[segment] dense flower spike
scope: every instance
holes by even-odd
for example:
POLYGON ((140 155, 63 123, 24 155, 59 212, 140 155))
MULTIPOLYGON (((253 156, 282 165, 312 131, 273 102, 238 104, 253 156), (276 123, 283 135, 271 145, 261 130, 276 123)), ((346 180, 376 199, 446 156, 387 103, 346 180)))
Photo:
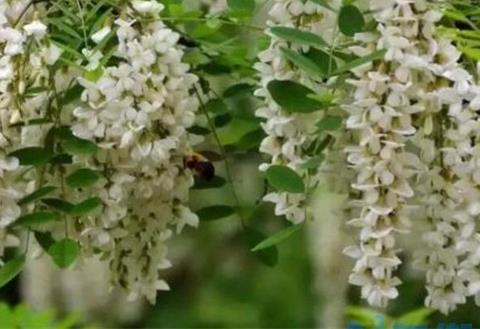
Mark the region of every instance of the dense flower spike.
POLYGON ((77 137, 94 140, 101 146, 94 168, 105 172, 107 181, 100 191, 100 197, 104 205, 103 210, 98 216, 90 218, 81 233, 84 243, 92 249, 100 249, 105 257, 110 260, 110 268, 114 282, 130 291, 131 297, 144 296, 154 303, 157 290, 168 289, 168 285, 159 278, 159 270, 168 267, 166 240, 170 237, 175 227, 178 234, 185 225, 197 226, 198 218, 187 208, 188 192, 193 183, 192 175, 183 165, 184 158, 189 152, 187 128, 193 124, 198 103, 191 91, 198 78, 188 72, 189 65, 182 63, 183 52, 177 44, 179 35, 166 27, 158 17, 163 7, 154 1, 132 1, 134 10, 127 10, 128 18, 115 20, 119 45, 115 55, 121 60, 117 65, 105 68, 100 78, 94 82, 81 78, 81 84, 86 88, 82 98, 86 104, 74 111, 76 122, 72 129, 77 137))
MULTIPOLYGON (((350 82, 357 87, 356 102, 345 107, 351 114, 346 126, 359 131, 359 145, 349 149, 349 161, 358 172, 357 182, 352 186, 362 192, 360 217, 350 223, 362 227, 360 248, 347 248, 346 252, 358 259, 350 282, 362 286, 362 296, 374 305, 385 306, 389 300, 399 295, 395 286, 401 282, 392 273, 401 264, 394 246, 394 233, 408 227, 410 217, 415 217, 417 227, 422 226, 417 221, 426 219, 430 225, 424 237, 427 248, 418 254, 418 262, 427 272, 427 296, 426 305, 446 313, 465 303, 467 295, 477 293, 478 277, 473 269, 478 265, 478 245, 474 219, 479 213, 475 176, 475 146, 478 128, 478 87, 473 84, 471 76, 459 66, 460 53, 451 43, 435 34, 435 25, 442 16, 437 5, 431 1, 370 1, 370 7, 378 24, 379 35, 359 34, 356 39, 375 45, 376 49, 386 49, 384 62, 357 72, 360 79, 350 82), (409 204, 415 207, 415 215, 409 211, 409 204), (411 153, 417 147, 419 157, 411 153), (414 189, 417 197, 412 199, 414 189)), ((354 48, 361 55, 366 49, 354 48)))
MULTIPOLYGON (((292 45, 272 34, 269 48, 259 54, 260 62, 255 65, 260 75, 261 85, 255 94, 265 100, 265 106, 257 110, 256 115, 266 120, 262 126, 267 135, 260 147, 260 151, 270 157, 270 162, 262 164, 260 169, 264 171, 272 165, 287 165, 304 178, 307 189, 315 185, 317 180, 315 177, 308 177, 307 170, 301 168, 303 164, 311 158, 306 153, 306 149, 316 141, 317 137, 315 124, 322 115, 317 112, 310 114, 292 114, 285 111, 273 100, 267 89, 268 84, 273 80, 292 80, 297 81, 319 92, 325 89, 325 85, 321 80, 317 80, 306 74, 291 64, 283 57, 281 49, 290 47, 295 50, 302 50, 302 46, 292 45)), ((335 34, 336 18, 335 13, 311 1, 291 0, 277 0, 270 11, 271 21, 267 22, 270 27, 279 25, 297 28, 306 31, 320 34, 328 42, 332 42, 335 34)), ((275 203, 275 215, 284 216, 289 220, 295 223, 303 222, 307 216, 306 195, 281 192, 273 192, 265 195, 264 200, 275 203)), ((338 2, 332 0, 332 6, 339 6, 338 2)))
POLYGON ((444 60, 427 67, 436 78, 436 88, 424 94, 430 105, 438 112, 436 125, 439 129, 435 137, 435 146, 420 135, 417 144, 423 151, 423 160, 430 165, 430 170, 424 174, 417 187, 422 193, 430 228, 424 235, 424 240, 428 248, 418 254, 418 264, 427 271, 426 284, 428 293, 426 305, 446 313, 456 310, 458 304, 464 304, 468 296, 478 294, 478 280, 477 267, 479 263, 478 254, 479 248, 476 218, 480 213, 477 147, 480 126, 478 113, 480 97, 480 87, 474 83, 473 77, 458 64, 460 52, 447 41, 439 38, 437 52, 433 55, 444 60))
POLYGON ((435 58, 439 48, 433 34, 434 24, 440 17, 437 11, 431 9, 427 1, 393 1, 370 1, 370 9, 378 26, 378 33, 365 33, 357 34, 356 39, 365 43, 367 47, 355 47, 351 49, 359 55, 364 55, 376 49, 385 49, 386 53, 383 61, 365 66, 356 70, 357 79, 348 81, 356 87, 353 103, 344 106, 350 115, 347 121, 347 127, 357 132, 358 145, 347 148, 349 162, 358 174, 352 186, 355 190, 359 191, 360 197, 353 205, 359 207, 359 215, 349 223, 361 228, 360 247, 347 248, 346 253, 357 259, 353 272, 350 278, 351 283, 362 287, 362 295, 371 305, 386 306, 389 300, 397 297, 398 293, 396 286, 401 283, 394 273, 401 263, 395 244, 394 233, 403 231, 410 226, 408 201, 415 195, 409 179, 413 174, 421 171, 423 166, 416 155, 406 150, 406 146, 422 123, 428 131, 433 116, 440 110, 430 105, 428 92, 435 87, 436 80, 430 68, 434 66, 441 70, 443 63, 437 63, 435 58))

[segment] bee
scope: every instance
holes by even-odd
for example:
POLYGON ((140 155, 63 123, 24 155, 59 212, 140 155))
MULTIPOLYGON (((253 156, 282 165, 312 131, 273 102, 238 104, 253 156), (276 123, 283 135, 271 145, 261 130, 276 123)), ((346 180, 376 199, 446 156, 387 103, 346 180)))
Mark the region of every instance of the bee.
POLYGON ((215 168, 211 161, 204 156, 198 153, 193 153, 185 157, 184 162, 184 166, 189 169, 193 171, 195 175, 207 181, 211 181, 215 176, 215 168))

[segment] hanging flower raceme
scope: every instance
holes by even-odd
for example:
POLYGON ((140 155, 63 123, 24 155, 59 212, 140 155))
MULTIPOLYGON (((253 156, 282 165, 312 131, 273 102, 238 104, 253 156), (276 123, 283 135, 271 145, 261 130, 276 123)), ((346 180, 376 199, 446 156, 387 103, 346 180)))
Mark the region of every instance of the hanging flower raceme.
POLYGON ((22 214, 22 210, 18 203, 21 198, 35 189, 38 184, 38 176, 36 172, 27 170, 19 154, 15 152, 28 147, 43 147, 44 138, 51 125, 48 119, 48 89, 50 78, 48 67, 58 59, 60 51, 46 40, 47 26, 40 21, 44 11, 42 5, 30 6, 29 1, 11 1, 1 0, 0 5, 0 123, 1 127, 0 136, 0 258, 4 248, 18 245, 18 241, 12 233, 11 228, 22 214))
POLYGON ((189 189, 193 183, 192 175, 184 166, 184 157, 190 152, 187 130, 194 122, 198 102, 191 92, 198 78, 189 73, 189 66, 182 62, 183 52, 178 42, 180 36, 165 26, 159 15, 163 6, 154 1, 132 1, 132 9, 125 10, 125 16, 116 20, 115 25, 118 47, 115 54, 119 59, 118 64, 104 68, 100 77, 94 81, 83 78, 79 81, 85 89, 82 98, 85 104, 74 111, 75 121, 73 132, 75 136, 94 141, 99 145, 100 149, 94 160, 88 160, 87 164, 105 173, 106 182, 98 188, 104 211, 82 223, 81 240, 87 250, 100 250, 104 258, 109 259, 113 281, 130 291, 131 297, 145 296, 153 303, 157 290, 168 289, 168 285, 159 278, 159 270, 168 267, 166 240, 170 238, 174 229, 180 233, 185 225, 197 226, 199 220, 186 205, 189 189))
POLYGON ((473 295, 478 296, 478 287, 479 277, 476 272, 479 264, 479 243, 476 225, 476 218, 480 213, 477 145, 480 126, 478 113, 480 97, 480 87, 474 83, 472 76, 458 64, 460 53, 448 40, 439 39, 431 41, 436 43, 435 52, 431 55, 440 59, 440 65, 431 65, 430 70, 437 78, 436 84, 437 88, 425 93, 425 97, 431 106, 436 108, 438 112, 436 123, 437 132, 434 136, 436 151, 423 137, 418 144, 423 151, 424 156, 430 164, 430 170, 422 175, 423 179, 418 186, 426 212, 429 227, 424 235, 424 240, 427 248, 417 254, 417 264, 426 271, 426 284, 427 292, 426 305, 439 310, 446 314, 456 309, 459 304, 464 304, 468 296, 473 295))
POLYGON ((347 248, 346 253, 357 259, 353 272, 350 278, 351 283, 362 287, 362 297, 374 306, 386 306, 388 300, 396 298, 398 294, 396 286, 401 282, 394 272, 401 263, 395 244, 395 233, 405 231, 410 225, 410 210, 407 203, 415 195, 409 179, 414 174, 422 171, 425 167, 414 153, 407 151, 406 146, 412 139, 418 128, 430 129, 432 117, 440 109, 431 105, 427 95, 436 83, 436 78, 431 71, 432 66, 441 67, 442 63, 436 61, 436 42, 433 36, 434 23, 439 19, 438 13, 431 9, 427 1, 370 1, 370 9, 378 26, 378 33, 358 33, 355 38, 368 46, 351 48, 360 56, 375 50, 385 49, 384 60, 356 69, 357 78, 349 81, 356 89, 353 103, 344 107, 350 115, 346 127, 356 132, 358 144, 347 149, 349 163, 358 175, 351 187, 360 195, 352 204, 358 208, 358 217, 351 220, 350 224, 361 228, 360 246, 347 248))
POLYGON ((435 34, 435 25, 442 16, 436 4, 428 1, 370 1, 370 8, 378 25, 378 34, 358 34, 357 39, 369 44, 370 48, 355 48, 359 54, 381 48, 386 51, 384 60, 356 72, 359 78, 350 82, 357 87, 354 103, 345 107, 350 114, 347 126, 358 132, 358 145, 347 149, 349 162, 357 172, 357 179, 353 186, 362 195, 356 203, 359 207, 359 216, 349 223, 361 227, 360 246, 347 248, 346 252, 357 260, 350 282, 362 287, 362 296, 373 305, 384 306, 399 294, 396 287, 401 281, 393 274, 401 262, 397 255, 394 233, 410 227, 409 218, 413 218, 419 228, 423 219, 429 223, 424 237, 427 248, 419 253, 417 261, 427 271, 426 282, 428 294, 426 304, 447 313, 466 301, 467 296, 476 292, 473 282, 467 290, 468 277, 478 281, 472 270, 478 263, 478 245, 474 218, 478 213, 477 191, 474 176, 476 162, 474 153, 478 128, 477 103, 478 87, 473 84, 471 76, 459 65, 460 54, 451 43, 435 34))
MULTIPOLYGON (((284 48, 302 52, 308 52, 308 47, 292 44, 267 31, 271 36, 271 42, 269 48, 259 54, 260 62, 255 66, 260 75, 260 87, 255 94, 265 100, 265 106, 257 110, 256 115, 266 121, 261 124, 267 136, 261 144, 260 151, 270 158, 269 162, 261 165, 260 169, 265 172, 272 165, 288 166, 303 178, 307 190, 317 183, 316 177, 309 177, 308 171, 304 165, 312 157, 306 152, 318 139, 316 124, 322 116, 319 112, 307 113, 290 113, 277 104, 273 99, 268 89, 269 83, 275 80, 282 81, 294 81, 306 86, 317 92, 325 91, 325 83, 320 79, 316 79, 297 68, 286 59, 283 53, 284 48)), ((271 27, 280 26, 293 28, 321 35, 328 42, 333 42, 336 23, 336 13, 310 1, 289 0, 277 0, 269 12, 271 20, 267 23, 271 27)), ((266 194, 263 200, 275 203, 275 215, 284 216, 290 221, 296 223, 303 222, 307 217, 307 195, 303 193, 291 193, 279 191, 266 194)), ((332 0, 332 6, 339 6, 338 2, 332 0)))

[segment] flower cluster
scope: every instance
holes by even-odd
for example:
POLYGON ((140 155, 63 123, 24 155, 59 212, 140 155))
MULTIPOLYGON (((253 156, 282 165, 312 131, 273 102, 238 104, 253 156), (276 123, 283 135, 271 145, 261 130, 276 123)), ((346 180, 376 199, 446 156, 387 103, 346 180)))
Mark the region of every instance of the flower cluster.
MULTIPOLYGON (((302 169, 302 165, 311 158, 305 150, 317 139, 315 124, 322 115, 317 112, 306 114, 287 113, 272 99, 267 87, 272 80, 290 80, 297 81, 318 92, 325 90, 325 85, 321 79, 316 79, 298 69, 283 57, 281 48, 290 48, 294 50, 308 51, 308 47, 288 43, 272 34, 269 48, 259 54, 260 62, 255 66, 260 76, 260 88, 255 92, 256 96, 264 99, 265 106, 258 109, 256 115, 266 121, 261 124, 267 136, 263 141, 259 150, 270 158, 269 162, 261 165, 260 170, 265 171, 272 165, 285 165, 296 171, 305 181, 307 188, 314 186, 316 182, 316 177, 309 177, 307 169, 302 169)), ((267 22, 270 27, 281 25, 319 34, 330 43, 333 39, 336 22, 336 14, 311 1, 291 0, 276 0, 270 11, 271 21, 267 22)), ((289 220, 295 223, 303 222, 307 217, 308 209, 306 202, 306 195, 283 192, 273 192, 265 195, 264 200, 275 203, 275 215, 284 216, 289 220)), ((332 5, 340 5, 336 1, 332 1, 332 5)))
POLYGON ((459 65, 460 53, 451 43, 435 34, 435 25, 442 16, 436 4, 429 1, 370 1, 370 9, 378 26, 378 33, 359 33, 355 38, 366 46, 352 48, 359 56, 377 49, 385 49, 384 60, 365 66, 355 71, 357 78, 348 82, 356 87, 353 102, 344 106, 349 114, 347 127, 356 132, 358 145, 347 148, 348 161, 358 174, 352 188, 359 191, 359 198, 352 203, 358 207, 358 217, 350 221, 352 225, 360 227, 360 247, 348 247, 345 252, 357 260, 350 279, 351 283, 362 287, 362 295, 371 305, 384 306, 399 294, 396 287, 401 282, 394 273, 401 263, 395 244, 394 232, 405 232, 411 225, 410 218, 414 217, 416 227, 420 227, 423 219, 428 223, 424 236, 426 248, 418 254, 417 261, 426 271, 427 305, 446 313, 455 309, 456 305, 465 303, 467 295, 478 294, 478 277, 475 270, 478 264, 478 238, 475 227, 475 218, 480 212, 478 200, 476 144, 478 133, 478 88, 469 74, 459 65))
POLYGON ((183 51, 178 42, 181 36, 164 25, 159 16, 164 6, 156 1, 132 0, 121 10, 112 27, 109 21, 84 44, 100 43, 107 38, 115 39, 112 64, 101 63, 101 59, 110 58, 98 48, 82 50, 87 62, 84 73, 75 68, 84 64, 83 60, 78 60, 73 67, 54 66, 63 53, 51 39, 49 27, 39 20, 49 12, 47 4, 33 4, 28 1, 0 0, 0 258, 6 247, 18 246, 19 241, 14 234, 18 219, 26 214, 62 214, 65 223, 50 222, 35 226, 35 230, 50 235, 53 242, 71 237, 79 245, 84 256, 99 256, 108 262, 113 283, 126 289, 132 298, 144 296, 154 303, 157 290, 168 289, 168 285, 159 278, 159 271, 169 267, 166 242, 174 232, 180 233, 185 226, 198 226, 198 218, 187 206, 189 188, 193 185, 193 175, 184 165, 184 158, 191 153, 188 129, 194 124, 198 101, 192 90, 199 79, 189 72, 190 66, 182 62, 183 51), (48 193, 56 190, 57 198, 44 199, 24 205, 20 199, 48 185, 48 193), (87 174, 95 183, 76 187, 68 182, 68 176, 76 173, 87 174), (73 102, 77 106, 72 112, 65 99, 78 82, 83 90, 81 99, 73 102), (93 156, 91 151, 68 154, 66 140, 99 150, 93 156), (49 156, 47 161, 37 166, 31 166, 36 159, 25 160, 18 152, 27 152, 49 156), (68 213, 78 204, 86 213, 68 213))
POLYGON ((100 250, 104 258, 109 259, 113 281, 130 291, 131 297, 146 296, 152 303, 155 299, 156 291, 168 289, 168 285, 159 278, 158 271, 169 266, 165 241, 172 235, 172 227, 179 233, 185 225, 197 226, 198 219, 185 204, 188 198, 188 192, 193 183, 192 175, 183 166, 184 157, 190 152, 187 130, 194 122, 198 102, 191 90, 198 79, 189 72, 189 65, 182 63, 183 52, 178 45, 179 35, 165 26, 158 17, 163 6, 153 1, 133 1, 133 10, 127 10, 128 18, 120 18, 115 21, 118 46, 115 56, 120 59, 118 64, 104 68, 102 75, 95 81, 79 79, 85 90, 81 98, 85 104, 74 110, 73 134, 78 137, 94 141, 101 147, 94 160, 88 162, 92 167, 105 173, 106 182, 100 187, 99 194, 103 204, 103 211, 84 222, 81 239, 86 250, 100 250))
POLYGON ((17 202, 20 198, 35 189, 37 182, 35 174, 31 172, 22 173, 25 169, 16 157, 11 156, 10 153, 22 147, 31 146, 40 146, 50 125, 48 123, 30 124, 35 120, 44 120, 48 115, 48 94, 47 87, 50 79, 48 66, 56 62, 60 54, 60 50, 45 39, 47 28, 39 19, 43 11, 41 7, 29 8, 29 1, 13 1, 1 0, 0 5, 0 123, 1 127, 0 136, 0 258, 3 254, 4 248, 18 245, 19 240, 6 228, 19 218, 22 212, 17 202))

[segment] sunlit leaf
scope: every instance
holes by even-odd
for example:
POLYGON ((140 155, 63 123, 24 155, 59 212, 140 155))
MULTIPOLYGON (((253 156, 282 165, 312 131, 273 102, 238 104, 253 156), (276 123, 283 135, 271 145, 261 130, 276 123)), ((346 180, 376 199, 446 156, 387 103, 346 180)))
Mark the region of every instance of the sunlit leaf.
POLYGON ((26 259, 25 255, 21 255, 5 263, 0 269, 0 288, 4 286, 16 277, 22 270, 25 263, 26 259))
POLYGON ((56 242, 48 249, 49 256, 50 255, 57 266, 63 269, 69 267, 77 258, 79 254, 79 246, 77 242, 73 240, 67 238, 56 242))
POLYGON ((63 144, 64 150, 73 155, 92 155, 96 153, 98 149, 98 146, 94 143, 88 140, 86 140, 73 136, 71 136, 63 142, 63 144))
POLYGON ((68 186, 72 187, 73 188, 78 188, 87 187, 93 185, 100 177, 96 172, 90 169, 85 168, 83 169, 79 169, 67 176, 65 180, 68 186))

